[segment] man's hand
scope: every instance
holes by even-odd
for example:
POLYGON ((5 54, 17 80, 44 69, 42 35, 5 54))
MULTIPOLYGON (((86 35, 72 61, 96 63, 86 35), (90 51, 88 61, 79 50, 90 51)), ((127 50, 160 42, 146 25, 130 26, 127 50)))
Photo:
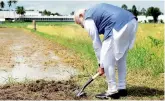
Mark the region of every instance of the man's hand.
POLYGON ((99 67, 98 70, 98 71, 101 77, 104 73, 104 68, 99 67))

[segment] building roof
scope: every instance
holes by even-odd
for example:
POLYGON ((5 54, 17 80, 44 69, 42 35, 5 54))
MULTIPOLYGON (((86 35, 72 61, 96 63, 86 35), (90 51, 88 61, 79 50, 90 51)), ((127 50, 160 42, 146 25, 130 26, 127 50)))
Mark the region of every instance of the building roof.
MULTIPOLYGON (((20 17, 25 18, 72 18, 74 17, 70 15, 68 16, 42 16, 39 12, 35 11, 26 11, 26 13, 24 14, 25 15, 20 17)), ((19 15, 14 11, 0 11, 0 18, 18 18, 21 16, 19 15)))
POLYGON ((137 16, 137 17, 140 21, 141 19, 146 20, 147 17, 145 16, 137 16))
POLYGON ((153 17, 151 16, 147 16, 147 20, 153 20, 153 17))

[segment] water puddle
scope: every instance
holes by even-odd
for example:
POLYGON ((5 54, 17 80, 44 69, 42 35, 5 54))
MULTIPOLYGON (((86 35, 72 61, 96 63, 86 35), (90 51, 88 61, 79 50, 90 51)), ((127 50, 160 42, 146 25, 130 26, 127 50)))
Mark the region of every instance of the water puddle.
MULTIPOLYGON (((13 53, 13 55, 11 58, 14 62, 13 68, 8 69, 8 70, 4 68, 5 69, 0 69, 0 84, 4 85, 3 84, 15 82, 23 82, 28 79, 29 80, 36 80, 40 79, 49 80, 53 80, 57 81, 64 80, 68 80, 73 76, 77 74, 77 70, 71 67, 64 65, 66 64, 61 63, 59 57, 58 58, 52 50, 42 51, 45 49, 37 49, 33 52, 29 52, 29 54, 26 53, 26 48, 24 48, 28 46, 28 44, 13 44, 10 49, 13 53)), ((31 51, 33 50, 28 50, 31 51)))
POLYGON ((69 80, 72 76, 76 75, 76 71, 75 69, 71 67, 67 67, 67 68, 63 65, 61 65, 61 64, 56 67, 52 67, 45 69, 39 67, 39 64, 37 67, 37 65, 33 67, 30 67, 26 64, 17 64, 11 71, 5 70, 4 69, 0 70, 0 84, 4 84, 12 82, 23 82, 28 79, 29 80, 36 80, 40 79, 49 80, 53 80, 57 81, 64 80, 69 80))

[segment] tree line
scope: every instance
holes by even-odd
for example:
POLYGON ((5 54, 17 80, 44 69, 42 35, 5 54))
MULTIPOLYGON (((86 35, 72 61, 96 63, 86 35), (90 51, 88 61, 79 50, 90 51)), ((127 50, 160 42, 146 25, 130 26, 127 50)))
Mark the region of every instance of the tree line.
POLYGON ((135 5, 133 5, 131 9, 128 9, 127 5, 125 4, 124 4, 120 7, 131 12, 136 16, 141 15, 148 16, 152 16, 155 23, 156 22, 158 21, 158 16, 162 14, 163 14, 158 7, 151 7, 147 8, 147 10, 144 8, 142 8, 139 12, 137 9, 135 5))
MULTIPOLYGON (((144 8, 142 8, 139 12, 137 9, 135 5, 133 5, 131 9, 128 9, 127 5, 125 4, 124 4, 120 7, 131 12, 136 16, 141 15, 148 16, 152 16, 154 20, 154 22, 157 22, 158 20, 158 16, 162 14, 163 14, 158 7, 151 7, 147 8, 147 10, 144 8)), ((8 0, 7 2, 9 9, 10 12, 11 8, 10 10, 11 6, 15 6, 16 8, 17 9, 15 10, 17 14, 22 16, 23 15, 27 12, 26 11, 23 6, 18 6, 16 7, 17 2, 19 1, 17 0, 8 0)), ((44 11, 39 11, 39 13, 43 14, 41 15, 45 15, 49 16, 51 15, 55 16, 53 15, 61 16, 61 14, 56 12, 57 13, 52 13, 52 12, 45 9, 44 11)), ((2 1, 0 0, 0 10, 4 10, 2 9, 6 6, 5 5, 4 1, 2 1)), ((74 15, 74 11, 73 11, 69 14, 74 15)), ((32 11, 34 11, 33 9, 32 11)))
POLYGON ((50 16, 51 15, 55 16, 55 15, 59 16, 63 16, 59 13, 57 11, 56 13, 52 13, 52 12, 45 9, 44 11, 40 11, 38 12, 42 15, 50 16))

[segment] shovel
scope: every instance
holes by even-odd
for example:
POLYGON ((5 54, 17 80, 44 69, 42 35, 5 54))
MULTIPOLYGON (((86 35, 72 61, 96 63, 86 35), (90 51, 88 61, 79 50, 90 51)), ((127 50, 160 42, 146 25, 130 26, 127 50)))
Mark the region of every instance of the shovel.
POLYGON ((82 88, 77 94, 76 96, 79 97, 86 96, 86 94, 87 93, 83 92, 86 87, 98 76, 101 74, 98 73, 96 74, 89 79, 82 88))

